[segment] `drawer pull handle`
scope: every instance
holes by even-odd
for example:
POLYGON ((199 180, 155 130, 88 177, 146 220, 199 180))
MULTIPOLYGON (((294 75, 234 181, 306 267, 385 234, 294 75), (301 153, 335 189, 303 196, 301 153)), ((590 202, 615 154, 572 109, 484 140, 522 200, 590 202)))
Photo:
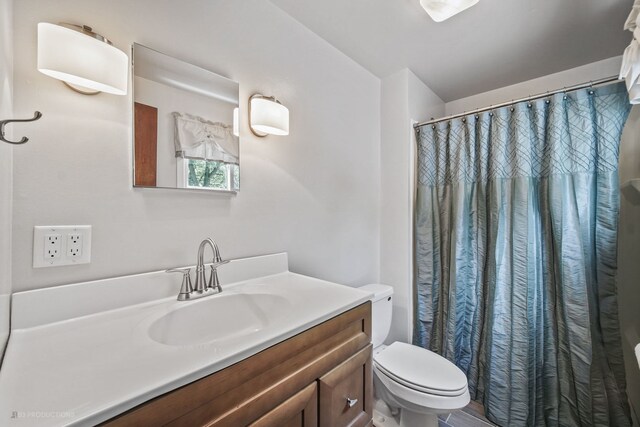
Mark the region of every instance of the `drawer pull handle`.
POLYGON ((358 401, 358 399, 356 399, 346 398, 348 407, 350 408, 356 405, 358 401))

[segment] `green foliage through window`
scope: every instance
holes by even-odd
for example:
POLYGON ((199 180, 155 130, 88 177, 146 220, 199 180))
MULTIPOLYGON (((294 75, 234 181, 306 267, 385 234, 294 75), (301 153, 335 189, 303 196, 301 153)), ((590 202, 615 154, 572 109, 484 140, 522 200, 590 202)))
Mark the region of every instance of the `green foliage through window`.
POLYGON ((237 191, 239 188, 239 169, 238 165, 215 161, 198 160, 190 159, 185 159, 187 168, 187 184, 188 188, 194 188, 213 189, 237 191))

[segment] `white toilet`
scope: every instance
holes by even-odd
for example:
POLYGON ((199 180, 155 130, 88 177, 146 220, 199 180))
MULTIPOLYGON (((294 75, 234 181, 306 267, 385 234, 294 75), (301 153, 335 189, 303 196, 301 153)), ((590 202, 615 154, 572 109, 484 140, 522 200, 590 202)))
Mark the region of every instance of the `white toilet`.
POLYGON ((372 301, 372 341, 374 348, 373 365, 374 388, 377 401, 374 413, 374 424, 378 427, 396 426, 405 427, 438 427, 437 415, 451 412, 464 407, 470 402, 470 398, 466 376, 459 368, 446 359, 424 348, 400 342, 395 342, 388 346, 382 344, 388 335, 390 329, 392 314, 392 301, 393 288, 385 285, 367 285, 360 288, 374 294, 372 301))

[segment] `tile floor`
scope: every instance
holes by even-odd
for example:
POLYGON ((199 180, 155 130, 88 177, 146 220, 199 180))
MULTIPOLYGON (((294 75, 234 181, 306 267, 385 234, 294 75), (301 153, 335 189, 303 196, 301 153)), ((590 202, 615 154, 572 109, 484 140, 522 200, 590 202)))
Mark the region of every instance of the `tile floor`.
POLYGON ((449 414, 439 416, 439 427, 496 427, 496 425, 487 420, 484 416, 484 411, 482 405, 479 403, 472 401, 467 407, 449 414))

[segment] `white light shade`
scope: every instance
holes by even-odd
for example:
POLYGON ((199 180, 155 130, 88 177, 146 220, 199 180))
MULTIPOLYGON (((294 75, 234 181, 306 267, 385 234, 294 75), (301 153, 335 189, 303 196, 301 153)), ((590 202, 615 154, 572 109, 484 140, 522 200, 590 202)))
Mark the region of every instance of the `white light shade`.
POLYGON ((128 58, 125 53, 109 44, 90 36, 68 28, 48 23, 38 23, 38 70, 47 75, 65 82, 91 90, 120 95, 127 95, 128 67, 128 58))
POLYGON ((434 21, 441 22, 467 9, 476 4, 480 0, 420 0, 421 5, 434 21))
POLYGON ((233 132, 234 136, 239 137, 239 109, 237 106, 233 111, 233 132))
POLYGON ((275 100, 258 96, 253 96, 250 101, 251 105, 250 114, 250 124, 253 130, 259 133, 265 134, 280 135, 289 135, 289 110, 284 106, 275 100))

